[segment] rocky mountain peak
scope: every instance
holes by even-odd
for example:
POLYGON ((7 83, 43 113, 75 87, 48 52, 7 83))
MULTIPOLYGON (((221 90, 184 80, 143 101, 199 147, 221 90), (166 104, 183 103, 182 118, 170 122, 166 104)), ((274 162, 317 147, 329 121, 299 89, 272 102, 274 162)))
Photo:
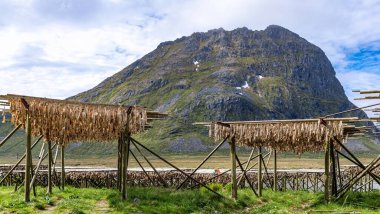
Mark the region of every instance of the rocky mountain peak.
POLYGON ((152 131, 166 141, 185 142, 189 135, 194 142, 194 136, 199 136, 199 130, 190 124, 196 121, 223 120, 249 120, 306 118, 317 117, 354 107, 348 100, 341 85, 335 76, 335 72, 331 64, 321 49, 307 41, 298 35, 280 26, 272 25, 261 31, 253 31, 244 27, 229 31, 220 28, 204 32, 200 32, 171 41, 161 43, 156 49, 104 81, 94 88, 70 98, 78 100, 105 103, 120 103, 145 106, 151 109, 167 112, 171 115, 171 119, 164 122, 152 131))

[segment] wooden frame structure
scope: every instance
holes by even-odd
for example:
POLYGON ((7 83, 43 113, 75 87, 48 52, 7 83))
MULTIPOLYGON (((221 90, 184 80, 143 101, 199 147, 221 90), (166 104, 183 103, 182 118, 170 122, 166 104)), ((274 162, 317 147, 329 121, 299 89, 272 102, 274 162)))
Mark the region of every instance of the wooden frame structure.
POLYGON ((14 130, 5 138, 1 141, 0 146, 4 145, 19 128, 23 127, 26 131, 26 151, 23 157, 12 168, 0 182, 0 185, 24 159, 26 159, 25 170, 25 178, 23 182, 25 191, 25 201, 29 203, 31 189, 35 190, 34 183, 42 161, 48 156, 48 181, 47 192, 52 193, 52 174, 56 173, 55 167, 59 147, 61 154, 61 175, 60 188, 64 191, 65 179, 64 149, 67 144, 76 141, 105 141, 118 140, 119 144, 118 153, 118 175, 119 189, 124 200, 127 196, 127 189, 126 184, 130 142, 131 135, 143 131, 150 126, 147 122, 158 119, 162 119, 168 115, 162 113, 149 111, 144 108, 135 106, 111 105, 78 102, 8 94, 0 96, 1 101, 0 104, 3 108, 3 122, 7 122, 6 113, 11 113, 11 121, 15 126, 14 130), (37 166, 33 170, 32 155, 31 151, 42 138, 46 142, 42 145, 37 166), (57 146, 55 157, 53 159, 52 149, 57 146), (32 136, 38 137, 37 141, 32 145, 32 136), (45 154, 45 144, 47 144, 47 151, 45 154), (51 147, 52 141, 56 143, 51 147))
MULTIPOLYGON (((365 121, 355 117, 349 118, 329 118, 339 114, 375 106, 379 104, 349 110, 314 119, 250 121, 205 122, 193 124, 207 126, 211 137, 220 142, 200 164, 197 168, 190 173, 183 171, 132 137, 132 135, 143 131, 150 126, 149 121, 165 118, 166 114, 148 111, 143 107, 96 104, 14 95, 0 96, 0 106, 4 106, 3 114, 11 112, 11 120, 16 128, 0 142, 0 147, 21 127, 26 130, 26 151, 24 155, 0 182, 0 185, 6 178, 22 161, 26 159, 24 184, 25 188, 25 201, 30 201, 30 191, 34 189, 34 183, 42 162, 48 155, 48 193, 52 193, 52 176, 57 176, 55 167, 59 148, 61 152, 61 170, 59 187, 63 190, 65 182, 64 149, 67 144, 74 141, 101 141, 118 140, 117 175, 117 188, 120 192, 123 199, 127 199, 127 180, 129 159, 133 157, 142 169, 147 178, 152 180, 138 159, 132 148, 140 154, 153 170, 158 177, 163 186, 167 186, 166 181, 143 153, 148 152, 175 169, 183 175, 184 179, 176 189, 180 189, 188 180, 196 184, 192 186, 202 186, 219 196, 224 197, 206 185, 207 181, 200 182, 193 177, 197 170, 227 141, 230 147, 231 168, 209 179, 210 180, 227 173, 231 173, 231 181, 232 187, 231 196, 234 200, 238 197, 237 190, 244 178, 256 196, 262 197, 263 183, 276 191, 280 188, 277 184, 277 152, 288 151, 299 153, 307 151, 323 151, 325 155, 325 171, 324 184, 326 201, 343 196, 356 183, 364 176, 370 177, 379 184, 380 177, 372 172, 375 168, 379 167, 379 156, 370 164, 366 166, 362 163, 345 147, 343 143, 347 136, 361 135, 369 131, 370 127, 352 125, 353 123, 365 121), (348 182, 344 183, 339 179, 340 172, 339 157, 344 157, 359 167, 361 171, 348 182), (253 148, 250 155, 246 162, 241 162, 236 152, 236 145, 245 145, 253 148), (37 166, 33 168, 31 151, 42 138, 45 142, 41 149, 37 166), (250 180, 246 173, 257 165, 257 188, 250 180), (274 162, 274 180, 270 181, 268 173, 268 164, 273 154, 274 162), (32 145, 32 136, 38 138, 32 145), (56 152, 54 158, 52 151, 56 147, 56 152), (271 150, 264 155, 264 149, 271 150), (45 153, 45 143, 48 147, 45 153), (257 158, 257 163, 251 163, 257 158), (50 122, 57 120, 57 124, 50 122), (253 154, 257 149, 257 155, 253 154)), ((283 180, 284 188, 286 189, 287 180, 283 180)))
MULTIPOLYGON (((336 115, 374 106, 380 105, 380 103, 372 105, 340 112, 326 116, 322 118, 312 119, 280 120, 258 121, 241 121, 219 122, 202 122, 194 123, 194 125, 203 125, 208 127, 210 137, 216 140, 230 140, 231 172, 231 179, 232 185, 231 198, 237 199, 236 170, 236 160, 238 160, 236 153, 236 144, 243 145, 258 149, 258 157, 259 157, 257 173, 257 193, 253 187, 252 189, 259 198, 262 194, 263 184, 262 163, 266 171, 267 169, 262 158, 262 146, 274 152, 274 182, 270 185, 273 190, 277 191, 277 151, 292 151, 298 153, 302 153, 306 151, 323 151, 325 155, 325 170, 324 185, 325 199, 328 203, 333 197, 338 199, 344 195, 356 183, 364 176, 368 175, 380 185, 380 177, 371 172, 379 166, 380 157, 375 158, 373 162, 367 166, 363 165, 342 143, 345 137, 359 135, 366 133, 372 127, 350 125, 356 122, 370 121, 356 118, 328 118, 336 115), (341 174, 340 170, 339 157, 343 156, 362 169, 360 173, 348 182, 344 184, 341 179, 337 179, 341 174), (347 155, 340 151, 343 150, 347 155)), ((242 173, 245 174, 248 170, 241 168, 242 173)))

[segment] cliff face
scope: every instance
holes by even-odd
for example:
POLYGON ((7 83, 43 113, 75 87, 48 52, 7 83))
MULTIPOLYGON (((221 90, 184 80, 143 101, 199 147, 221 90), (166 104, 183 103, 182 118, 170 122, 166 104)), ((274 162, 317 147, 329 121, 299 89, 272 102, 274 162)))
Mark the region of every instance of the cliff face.
MULTIPOLYGON (((197 121, 224 120, 250 120, 308 118, 320 116, 354 107, 345 95, 341 85, 335 76, 335 72, 330 62, 322 50, 294 33, 279 26, 270 26, 262 31, 252 31, 246 28, 241 28, 230 31, 226 31, 222 29, 211 30, 204 33, 195 33, 190 36, 180 38, 176 40, 162 43, 153 51, 102 82, 94 88, 70 98, 76 100, 104 103, 119 103, 145 106, 151 109, 169 113, 171 117, 142 136, 155 142, 164 142, 162 150, 175 151, 181 151, 181 146, 188 144, 198 144, 208 138, 203 130, 193 127, 191 123, 197 121)), ((202 148, 202 143, 196 148, 202 148)), ((359 113, 362 117, 364 112, 359 113)))

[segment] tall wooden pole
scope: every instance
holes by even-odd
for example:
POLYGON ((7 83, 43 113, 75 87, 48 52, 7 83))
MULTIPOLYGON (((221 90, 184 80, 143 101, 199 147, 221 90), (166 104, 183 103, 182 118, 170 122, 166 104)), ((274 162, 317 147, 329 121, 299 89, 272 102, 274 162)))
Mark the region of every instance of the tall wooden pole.
POLYGON ((233 199, 237 199, 237 187, 236 170, 236 146, 235 141, 233 138, 230 142, 230 149, 231 167, 231 181, 232 183, 231 196, 233 199))
POLYGON ((29 110, 27 110, 26 121, 26 129, 27 134, 26 145, 26 156, 25 175, 25 180, 24 184, 25 190, 25 202, 29 202, 30 200, 30 190, 31 170, 32 166, 31 147, 31 119, 29 114, 29 110))
POLYGON ((122 144, 124 148, 123 149, 123 161, 122 178, 122 199, 126 200, 127 198, 127 171, 129 158, 130 140, 129 135, 127 136, 123 136, 123 144, 122 144))
POLYGON ((258 194, 260 198, 262 195, 262 186, 263 188, 262 181, 262 147, 260 146, 258 150, 259 156, 258 173, 258 194))
POLYGON ((50 194, 52 193, 52 165, 53 159, 52 154, 51 141, 49 141, 47 142, 48 146, 48 182, 47 193, 50 194))
POLYGON ((61 188, 62 192, 64 190, 65 182, 65 171, 64 156, 64 146, 62 143, 61 148, 61 186, 62 190, 61 188))
POLYGON ((272 150, 274 151, 274 191, 277 191, 277 152, 276 150, 272 150))
POLYGON ((324 186, 324 197, 326 202, 329 202, 330 200, 330 176, 329 178, 330 172, 330 153, 329 151, 330 147, 329 145, 330 141, 328 140, 326 141, 325 150, 325 169, 324 186))
POLYGON ((119 191, 120 192, 121 192, 121 188, 122 174, 122 164, 123 166, 122 162, 123 154, 122 145, 123 145, 122 141, 122 137, 120 136, 118 140, 118 155, 117 166, 118 168, 117 173, 118 171, 117 178, 117 187, 119 191))

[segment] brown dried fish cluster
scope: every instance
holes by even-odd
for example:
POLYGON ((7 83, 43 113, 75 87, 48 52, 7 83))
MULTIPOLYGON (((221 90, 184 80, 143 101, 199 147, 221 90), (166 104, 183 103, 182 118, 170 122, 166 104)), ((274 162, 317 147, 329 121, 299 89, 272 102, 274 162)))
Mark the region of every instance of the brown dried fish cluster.
POLYGON ((212 123, 209 128, 209 135, 216 140, 221 140, 227 137, 232 140, 233 138, 236 143, 253 147, 266 147, 278 150, 279 151, 291 151, 297 153, 323 151, 325 146, 326 139, 336 136, 339 139, 343 139, 343 131, 344 129, 342 121, 329 121, 327 122, 329 129, 317 122, 308 122, 291 122, 248 124, 250 123, 234 124, 230 124, 212 123))
MULTIPOLYGON (((129 106, 105 105, 99 104, 90 104, 78 102, 64 101, 40 98, 33 98, 27 97, 24 98, 29 106, 29 114, 31 119, 32 135, 37 136, 43 135, 45 140, 60 143, 65 143, 79 141, 108 141, 118 139, 119 133, 126 130, 132 134, 143 131, 147 121, 147 112, 143 107, 129 106)), ((26 124, 27 115, 27 111, 20 97, 16 97, 8 96, 10 104, 10 111, 12 115, 11 122, 15 125, 22 124, 26 124)))

